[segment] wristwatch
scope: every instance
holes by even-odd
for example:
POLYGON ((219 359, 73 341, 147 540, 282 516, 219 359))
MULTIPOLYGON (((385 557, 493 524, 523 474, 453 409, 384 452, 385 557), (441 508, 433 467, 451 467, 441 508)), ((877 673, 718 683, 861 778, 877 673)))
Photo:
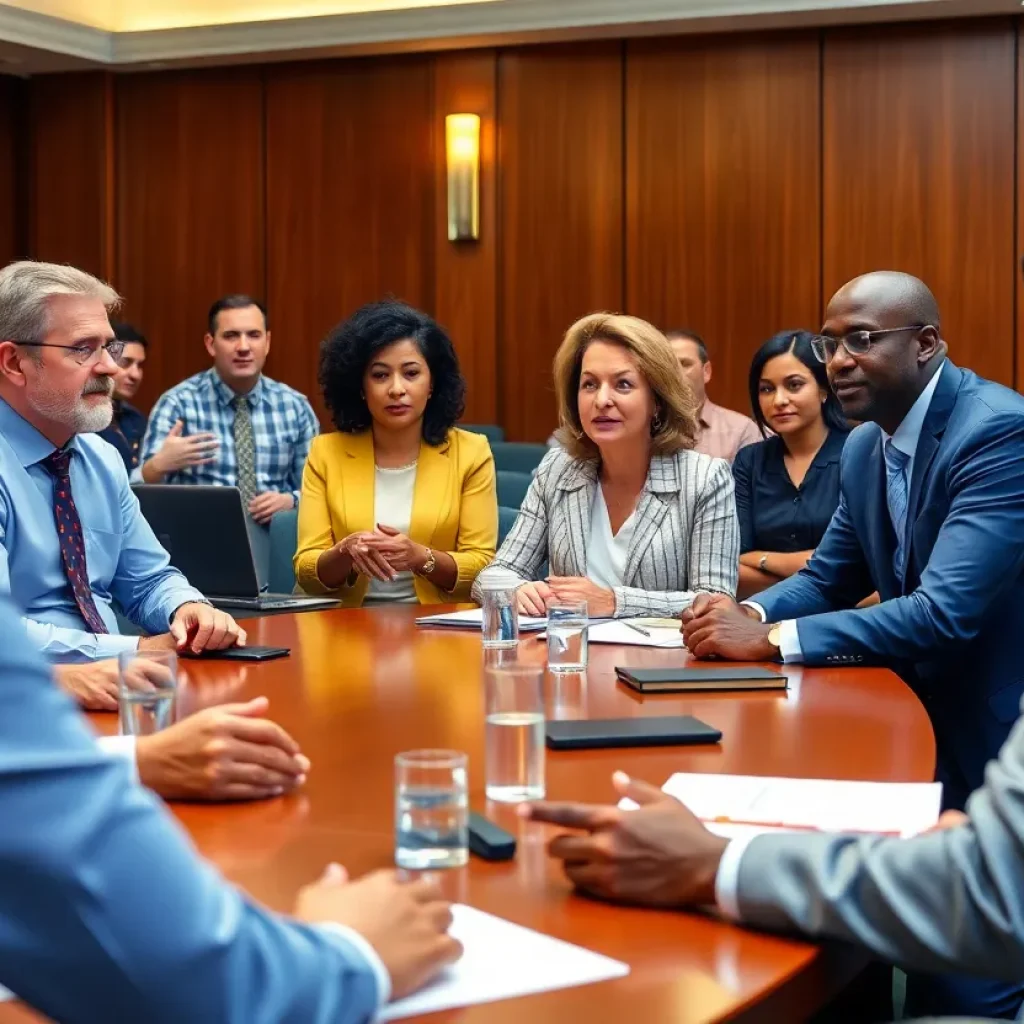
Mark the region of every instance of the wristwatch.
POLYGON ((759 560, 758 566, 760 571, 766 573, 768 572, 767 567, 767 554, 763 554, 759 560))
POLYGON ((768 643, 775 648, 781 658, 781 623, 777 622, 769 625, 767 636, 768 643))
POLYGON ((428 548, 428 555, 427 559, 417 574, 421 576, 429 576, 434 570, 437 564, 435 556, 432 550, 428 548))

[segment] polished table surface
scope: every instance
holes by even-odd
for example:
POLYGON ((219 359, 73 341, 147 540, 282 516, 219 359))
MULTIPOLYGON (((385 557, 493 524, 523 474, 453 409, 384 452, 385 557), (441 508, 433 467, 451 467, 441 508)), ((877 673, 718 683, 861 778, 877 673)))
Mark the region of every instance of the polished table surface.
MULTIPOLYGON (((393 757, 404 750, 431 746, 467 751, 471 804, 519 836, 516 860, 494 865, 472 858, 468 868, 441 874, 450 897, 626 962, 632 973, 620 980, 453 1011, 430 1019, 492 1024, 529 1019, 532 1024, 578 1019, 596 1022, 644 1021, 799 1020, 821 1006, 864 962, 850 951, 746 931, 704 915, 614 907, 575 895, 544 850, 552 830, 519 821, 510 809, 484 802, 483 658, 479 633, 416 629, 412 621, 420 608, 320 612, 265 618, 247 623, 251 643, 292 647, 290 658, 250 665, 220 661, 187 662, 180 701, 183 714, 205 705, 268 695, 272 716, 299 741, 313 766, 303 791, 271 801, 234 805, 177 805, 173 809, 204 853, 230 878, 273 907, 288 911, 300 886, 316 879, 328 861, 342 862, 354 875, 393 863, 393 757)), ((931 781, 935 743, 925 711, 905 684, 888 670, 855 668, 807 669, 791 666, 789 692, 641 696, 617 683, 613 666, 679 665, 686 652, 592 645, 589 673, 545 679, 549 718, 595 718, 692 714, 723 731, 720 746, 547 753, 548 798, 607 802, 613 798, 609 776, 618 768, 660 785, 674 771, 894 781, 931 781)), ((544 664, 544 643, 531 637, 521 641, 517 657, 544 664)), ((0 1007, 0 1024, 40 1019, 21 1006, 0 1007)), ((100 730, 116 731, 115 716, 96 716, 100 730)))

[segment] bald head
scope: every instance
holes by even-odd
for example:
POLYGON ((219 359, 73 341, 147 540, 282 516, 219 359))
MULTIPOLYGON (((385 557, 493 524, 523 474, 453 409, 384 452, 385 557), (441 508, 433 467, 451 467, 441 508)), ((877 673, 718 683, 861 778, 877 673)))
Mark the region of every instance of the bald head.
POLYGON ((862 312, 884 325, 930 325, 940 329, 940 315, 937 302, 932 292, 923 281, 909 274, 892 271, 879 271, 857 277, 842 287, 833 297, 829 304, 826 319, 830 318, 834 308, 841 308, 848 313, 862 312))
POLYGON ((946 344, 941 336, 938 305, 931 291, 920 279, 904 273, 886 271, 867 274, 850 281, 834 295, 828 307, 822 331, 833 353, 825 364, 829 379, 846 416, 853 421, 874 421, 891 435, 941 364, 946 352, 946 344))

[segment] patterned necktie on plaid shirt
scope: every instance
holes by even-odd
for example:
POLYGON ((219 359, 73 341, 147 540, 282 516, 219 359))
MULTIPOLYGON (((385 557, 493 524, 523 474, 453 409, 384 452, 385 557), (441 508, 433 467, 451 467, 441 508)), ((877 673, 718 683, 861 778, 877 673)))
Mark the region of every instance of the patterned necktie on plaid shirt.
POLYGON ((89 630, 95 634, 107 634, 109 630, 98 612, 89 583, 84 542, 80 519, 72 495, 69 469, 72 451, 58 449, 40 463, 54 478, 54 512, 63 566, 77 606, 89 630))
POLYGON ((257 493, 255 461, 255 444, 251 413, 247 397, 240 395, 235 397, 232 403, 235 410, 233 430, 237 465, 237 484, 242 496, 243 504, 247 508, 257 493))

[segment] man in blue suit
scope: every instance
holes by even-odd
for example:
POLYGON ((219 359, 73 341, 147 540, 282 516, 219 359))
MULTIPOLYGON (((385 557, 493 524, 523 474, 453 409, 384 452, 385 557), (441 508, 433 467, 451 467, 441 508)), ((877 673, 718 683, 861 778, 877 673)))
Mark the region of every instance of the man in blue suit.
MULTIPOLYGON (((1019 649, 1024 630, 1024 397, 959 368, 948 359, 936 300, 921 280, 886 271, 854 279, 832 298, 816 348, 847 417, 863 424, 850 435, 842 455, 840 503, 824 538, 805 569, 741 606, 722 596, 701 596, 682 616, 687 647, 697 657, 795 662, 830 666, 883 664, 898 672, 915 690, 929 714, 936 737, 938 768, 946 807, 962 808, 969 792, 982 786, 984 766, 1005 742, 1024 691, 1019 649), (856 604, 877 589, 881 603, 860 610, 856 604)), ((961 1012, 993 1017, 1013 1015, 1021 993, 979 982, 945 978, 907 986, 912 1012, 961 1012)))
POLYGON ((200 860, 184 833, 148 791, 132 782, 128 764, 101 751, 73 703, 54 685, 7 598, 0 598, 0 957, 0 982, 51 1018, 73 1024, 104 1020, 176 1024, 184 1021, 247 1024, 302 1022, 354 1024, 371 1020, 390 997, 408 994, 461 954, 459 943, 447 933, 452 913, 433 882, 404 882, 386 870, 349 884, 337 865, 300 893, 294 919, 286 919, 257 905, 200 860))

